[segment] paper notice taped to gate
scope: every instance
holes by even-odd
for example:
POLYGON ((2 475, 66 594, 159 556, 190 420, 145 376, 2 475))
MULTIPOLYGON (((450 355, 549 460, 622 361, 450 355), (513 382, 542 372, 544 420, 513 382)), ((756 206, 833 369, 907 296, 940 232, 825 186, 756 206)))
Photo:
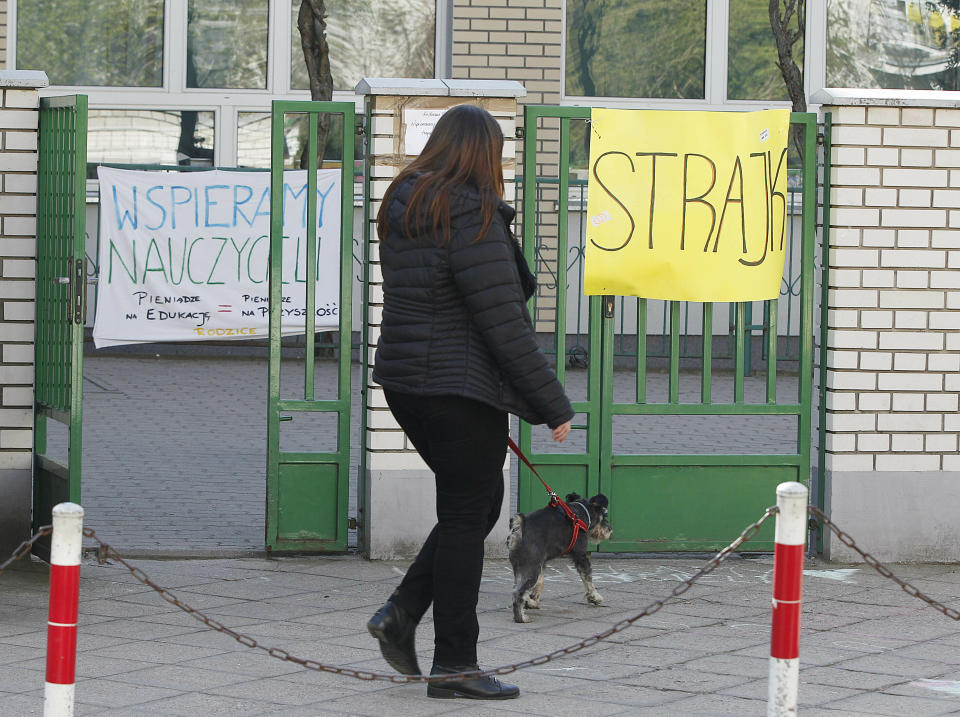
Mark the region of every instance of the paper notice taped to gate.
MULTIPOLYGON (((96 347, 149 342, 251 339, 268 337, 269 309, 268 277, 270 258, 270 172, 211 171, 188 173, 124 170, 98 167, 100 184, 99 265, 96 314, 93 335, 96 347)), ((303 334, 306 324, 307 244, 307 171, 284 171, 281 324, 282 335, 303 334)), ((341 171, 334 169, 317 171, 316 287, 314 312, 317 331, 332 330, 339 326, 341 202, 341 171)))
POLYGON ((748 113, 593 109, 591 118, 584 289, 587 295, 626 295, 657 299, 706 302, 764 300, 779 296, 784 264, 789 110, 772 110, 748 113))

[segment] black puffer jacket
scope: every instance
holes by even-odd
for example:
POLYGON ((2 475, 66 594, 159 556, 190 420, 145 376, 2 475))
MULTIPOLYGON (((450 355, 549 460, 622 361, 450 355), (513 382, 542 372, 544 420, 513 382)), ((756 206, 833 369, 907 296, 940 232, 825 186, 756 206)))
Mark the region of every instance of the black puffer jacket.
POLYGON ((535 339, 521 283, 521 270, 528 281, 529 296, 535 285, 509 228, 515 211, 502 202, 485 237, 476 241, 482 223, 479 194, 467 187, 455 190, 451 196, 451 241, 445 246, 427 222, 410 220, 411 237, 404 236, 404 217, 415 179, 411 178, 395 188, 387 210, 388 237, 379 245, 383 273, 384 309, 373 377, 378 384, 398 392, 422 395, 454 395, 478 400, 502 409, 535 424, 545 423, 554 429, 575 415, 561 385, 535 339))

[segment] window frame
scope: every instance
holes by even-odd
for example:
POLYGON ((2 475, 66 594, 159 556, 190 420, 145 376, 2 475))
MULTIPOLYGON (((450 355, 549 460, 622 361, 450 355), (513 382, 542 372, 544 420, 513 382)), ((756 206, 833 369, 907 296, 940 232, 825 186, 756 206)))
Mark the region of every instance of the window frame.
MULTIPOLYGON (((568 95, 566 91, 567 56, 566 49, 568 0, 563 0, 561 26, 560 104, 566 106, 587 106, 628 109, 697 110, 755 110, 767 108, 791 107, 790 100, 732 100, 727 97, 729 38, 729 0, 706 0, 706 19, 704 95, 702 99, 595 97, 568 95)), ((806 36, 804 40, 804 84, 809 106, 812 94, 825 86, 826 10, 823 0, 806 0, 806 36)))

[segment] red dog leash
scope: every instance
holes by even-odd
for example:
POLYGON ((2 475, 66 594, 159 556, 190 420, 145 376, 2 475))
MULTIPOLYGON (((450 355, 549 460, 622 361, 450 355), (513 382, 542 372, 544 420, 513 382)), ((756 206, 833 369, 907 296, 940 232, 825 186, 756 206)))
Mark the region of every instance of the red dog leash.
POLYGON ((559 506, 573 525, 573 532, 570 544, 563 554, 564 555, 570 552, 573 548, 578 538, 580 530, 587 531, 588 527, 586 523, 573 512, 565 501, 562 500, 550 487, 531 463, 511 437, 508 436, 508 445, 518 457, 538 478, 544 486, 550 499, 549 506, 554 507, 559 506))

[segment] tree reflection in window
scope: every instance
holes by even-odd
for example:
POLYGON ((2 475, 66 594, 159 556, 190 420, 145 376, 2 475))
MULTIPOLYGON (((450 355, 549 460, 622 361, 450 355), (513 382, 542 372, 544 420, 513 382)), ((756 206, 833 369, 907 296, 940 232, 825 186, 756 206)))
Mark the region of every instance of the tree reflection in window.
POLYGON ((704 97, 705 78, 706 0, 689 0, 683 3, 672 0, 568 0, 566 4, 566 66, 565 93, 570 96, 699 99, 704 97))
POLYGON ((20 0, 17 4, 17 68, 45 71, 52 85, 158 87, 162 85, 164 8, 163 0, 20 0))

